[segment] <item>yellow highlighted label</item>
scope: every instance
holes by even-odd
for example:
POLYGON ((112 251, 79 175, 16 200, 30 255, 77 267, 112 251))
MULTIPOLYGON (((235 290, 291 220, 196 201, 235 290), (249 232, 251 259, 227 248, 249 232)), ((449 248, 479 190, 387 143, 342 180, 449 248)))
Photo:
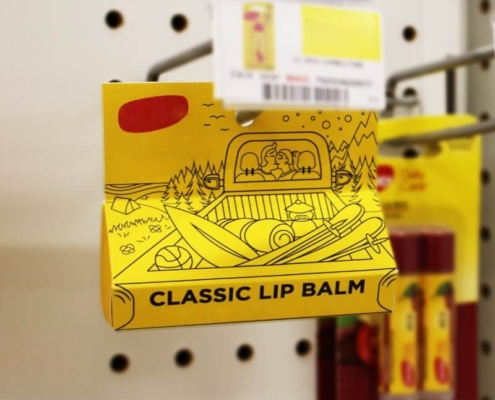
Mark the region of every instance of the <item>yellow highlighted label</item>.
POLYGON ((372 61, 380 61, 382 57, 382 42, 381 19, 380 14, 376 12, 311 5, 302 5, 302 14, 303 54, 307 56, 315 56, 372 61))

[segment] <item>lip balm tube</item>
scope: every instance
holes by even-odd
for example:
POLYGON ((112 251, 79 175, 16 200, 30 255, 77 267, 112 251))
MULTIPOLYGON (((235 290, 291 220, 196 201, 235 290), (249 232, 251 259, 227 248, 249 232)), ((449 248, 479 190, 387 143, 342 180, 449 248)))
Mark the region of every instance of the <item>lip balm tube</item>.
POLYGON ((373 316, 358 316, 337 317, 336 352, 336 400, 378 400, 378 392, 377 388, 378 384, 377 337, 377 327, 373 316))
POLYGON ((455 240, 453 232, 437 229, 421 232, 421 239, 423 266, 424 271, 422 279, 422 285, 424 292, 424 301, 422 331, 422 340, 423 368, 421 400, 454 400, 454 370, 455 366, 454 357, 454 333, 455 319, 454 285, 453 281, 455 250, 455 240))
POLYGON ((380 400, 417 400, 419 391, 419 337, 421 296, 419 258, 420 250, 420 241, 419 234, 408 230, 390 230, 390 239, 399 273, 396 284, 396 299, 393 312, 383 316, 379 336, 380 372, 380 379, 379 386, 380 400))

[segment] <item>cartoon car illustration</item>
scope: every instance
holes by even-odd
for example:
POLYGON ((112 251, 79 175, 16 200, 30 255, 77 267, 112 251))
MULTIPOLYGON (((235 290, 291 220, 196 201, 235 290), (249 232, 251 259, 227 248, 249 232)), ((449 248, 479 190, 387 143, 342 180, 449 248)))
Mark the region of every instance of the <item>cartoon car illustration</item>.
POLYGON ((204 176, 203 187, 213 190, 223 189, 223 193, 212 203, 196 214, 167 205, 166 210, 176 229, 162 241, 149 271, 166 271, 178 269, 280 265, 328 262, 342 259, 369 248, 379 252, 377 236, 385 229, 383 219, 375 217, 362 220, 365 210, 360 204, 346 205, 332 190, 332 174, 327 143, 320 134, 305 132, 304 136, 293 133, 271 133, 268 140, 261 134, 240 134, 231 141, 227 153, 223 177, 216 174, 204 176))

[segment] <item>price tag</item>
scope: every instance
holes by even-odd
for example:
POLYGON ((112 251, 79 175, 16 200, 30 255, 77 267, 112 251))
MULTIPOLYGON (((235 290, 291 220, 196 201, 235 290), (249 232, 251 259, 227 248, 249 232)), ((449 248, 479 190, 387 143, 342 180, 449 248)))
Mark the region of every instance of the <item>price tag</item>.
POLYGON ((385 91, 382 40, 381 16, 379 12, 358 7, 351 8, 347 2, 344 6, 334 4, 289 0, 262 1, 258 2, 242 0, 216 0, 214 10, 215 96, 223 100, 226 107, 301 108, 325 108, 382 110, 385 105, 385 91))

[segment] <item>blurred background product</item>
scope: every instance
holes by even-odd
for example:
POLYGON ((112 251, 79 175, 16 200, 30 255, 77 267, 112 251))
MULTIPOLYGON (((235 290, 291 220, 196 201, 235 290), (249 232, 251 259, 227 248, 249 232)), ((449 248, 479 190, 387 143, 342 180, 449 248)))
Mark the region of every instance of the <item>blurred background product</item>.
POLYGON ((336 393, 336 400, 353 400, 357 399, 368 400, 378 400, 378 355, 377 351, 378 327, 376 318, 371 316, 346 316, 337 318, 336 345, 336 373, 335 377, 336 393))
POLYGON ((427 400, 455 400, 455 363, 462 363, 461 359, 455 360, 455 346, 454 342, 455 318, 454 284, 453 279, 455 256, 455 239, 452 231, 440 229, 425 229, 421 232, 422 262, 423 270, 421 282, 423 293, 422 343, 423 351, 421 398, 427 400))
POLYGON ((397 282, 396 301, 393 313, 381 317, 379 348, 380 372, 379 392, 381 400, 419 400, 418 391, 420 379, 419 356, 419 336, 421 317, 420 248, 419 234, 406 228, 391 230, 390 235, 392 246, 399 271, 399 276, 397 282))

